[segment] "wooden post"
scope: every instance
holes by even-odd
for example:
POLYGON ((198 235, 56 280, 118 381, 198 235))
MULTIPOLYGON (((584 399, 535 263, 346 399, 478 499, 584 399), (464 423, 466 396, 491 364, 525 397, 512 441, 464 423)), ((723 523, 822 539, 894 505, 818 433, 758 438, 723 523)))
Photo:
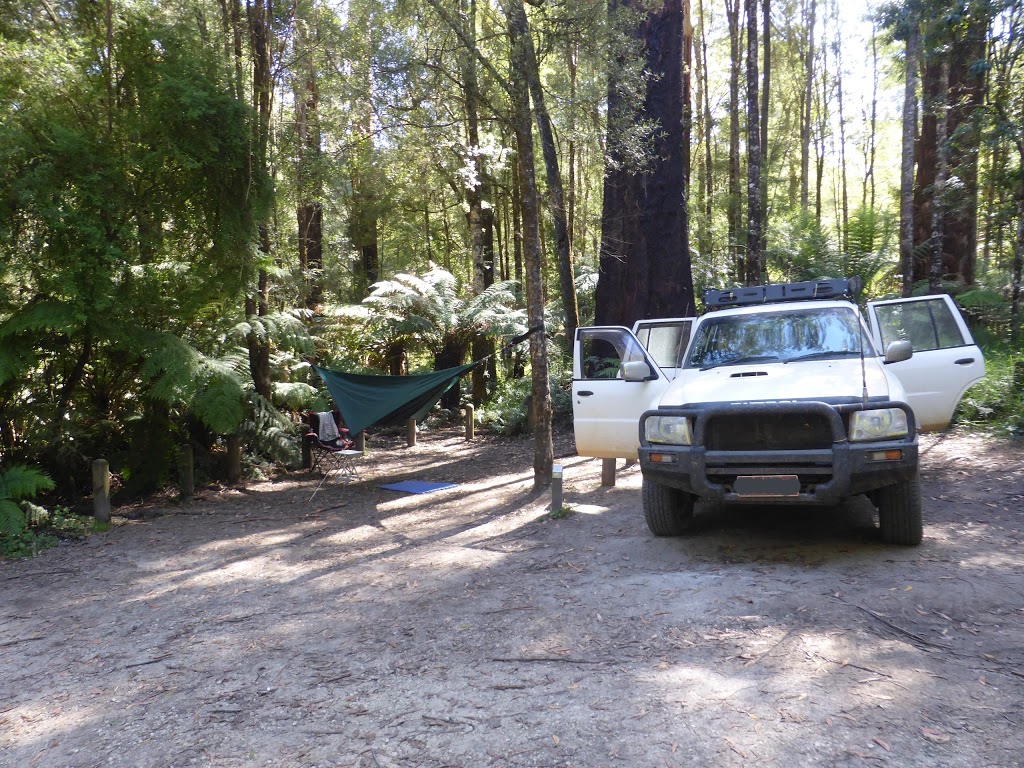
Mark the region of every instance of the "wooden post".
POLYGON ((417 435, 416 423, 415 419, 411 418, 406 421, 406 431, 407 447, 413 447, 416 445, 417 435))
POLYGON ((612 458, 604 458, 602 461, 602 474, 601 485, 613 487, 616 485, 616 459, 612 458))
POLYGON ((472 441, 475 437, 475 423, 474 406, 468 403, 465 407, 465 435, 467 441, 472 441))
POLYGON ((551 514, 557 513, 563 508, 563 470, 562 465, 556 464, 552 468, 552 482, 551 487, 552 491, 551 514))
POLYGON ((365 452, 365 432, 360 432, 355 436, 354 441, 354 449, 361 452, 365 452))
POLYGON ((309 470, 312 466, 312 453, 310 441, 306 437, 306 433, 304 430, 300 438, 301 442, 301 464, 303 469, 309 470))
POLYGON ((181 500, 188 500, 192 498, 194 494, 194 473, 193 450, 191 445, 185 445, 181 447, 179 457, 179 496, 181 500))
MULTIPOLYGON (((227 450, 227 479, 230 484, 238 483, 241 478, 241 437, 238 435, 229 435, 226 440, 227 450)), ((303 443, 308 451, 308 444, 304 439, 303 443)))
POLYGON ((94 513, 95 520, 99 522, 109 522, 111 514, 110 493, 110 478, 108 461, 104 459, 95 459, 92 464, 93 499, 94 513))

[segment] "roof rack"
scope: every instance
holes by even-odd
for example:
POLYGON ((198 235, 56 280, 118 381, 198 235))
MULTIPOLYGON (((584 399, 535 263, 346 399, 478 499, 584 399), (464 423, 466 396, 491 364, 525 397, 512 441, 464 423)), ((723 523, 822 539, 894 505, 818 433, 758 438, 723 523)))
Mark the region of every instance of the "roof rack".
POLYGON ((860 277, 852 277, 748 287, 717 290, 713 289, 706 290, 704 296, 705 307, 709 310, 719 308, 794 301, 853 298, 859 293, 861 286, 860 277))

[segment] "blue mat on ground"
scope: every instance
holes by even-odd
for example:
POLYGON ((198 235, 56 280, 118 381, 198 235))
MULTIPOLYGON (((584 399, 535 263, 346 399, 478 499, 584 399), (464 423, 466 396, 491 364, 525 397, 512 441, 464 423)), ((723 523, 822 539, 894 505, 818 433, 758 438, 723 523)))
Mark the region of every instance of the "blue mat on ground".
POLYGON ((414 494, 422 494, 457 487, 456 483, 441 483, 413 480, 407 480, 395 483, 379 486, 382 489, 414 494))

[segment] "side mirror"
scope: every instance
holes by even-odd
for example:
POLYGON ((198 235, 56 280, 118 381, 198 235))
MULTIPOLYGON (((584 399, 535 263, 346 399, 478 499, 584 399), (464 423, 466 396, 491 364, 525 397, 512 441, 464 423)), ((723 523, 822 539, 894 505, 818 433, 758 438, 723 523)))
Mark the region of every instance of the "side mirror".
POLYGON ((892 341, 886 348, 884 362, 887 364, 901 362, 912 358, 913 351, 911 342, 907 340, 892 341))
POLYGON ((646 381, 658 378, 646 361, 634 361, 624 362, 621 367, 620 372, 623 379, 627 381, 646 381))

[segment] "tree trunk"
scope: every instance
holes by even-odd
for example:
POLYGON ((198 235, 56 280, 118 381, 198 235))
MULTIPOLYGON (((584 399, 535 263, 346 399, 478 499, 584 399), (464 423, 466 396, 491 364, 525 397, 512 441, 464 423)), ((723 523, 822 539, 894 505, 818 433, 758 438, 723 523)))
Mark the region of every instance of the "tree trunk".
MULTIPOLYGON (((464 45, 462 56, 463 89, 466 113, 469 153, 465 161, 474 163, 476 183, 465 190, 473 267, 473 293, 479 295, 494 283, 494 225, 493 206, 485 204, 484 193, 488 188, 487 173, 481 154, 476 151, 480 146, 478 106, 480 99, 477 71, 476 28, 476 0, 469 0, 461 15, 465 22, 462 34, 464 45)), ((488 395, 489 365, 479 365, 471 373, 473 405, 478 407, 486 401, 488 395)), ((472 342, 473 359, 477 359, 493 354, 494 344, 492 340, 478 335, 472 342)))
POLYGON ((806 79, 804 84, 803 99, 803 111, 801 121, 801 196, 800 200, 801 210, 805 215, 808 211, 809 205, 810 148, 811 140, 811 108, 813 96, 814 68, 815 53, 814 48, 814 36, 816 20, 816 0, 810 0, 806 29, 804 66, 806 79))
POLYGON ((727 212, 728 246, 735 281, 742 284, 745 280, 745 260, 742 255, 739 240, 742 221, 742 203, 740 189, 740 130, 739 77, 742 60, 740 53, 740 26, 739 22, 740 0, 725 0, 730 38, 729 115, 730 122, 729 143, 729 170, 727 212))
POLYGON ((974 285, 977 249, 978 175, 978 159, 981 140, 980 111, 984 106, 986 93, 986 40, 989 22, 984 3, 973 3, 963 36, 956 39, 949 50, 949 87, 947 122, 947 155, 949 176, 959 179, 958 193, 945 203, 944 274, 965 285, 974 285))
POLYGON ((747 154, 748 172, 747 186, 748 196, 748 233, 745 278, 746 285, 759 285, 762 281, 761 228, 761 151, 760 136, 758 64, 758 29, 757 0, 746 0, 747 24, 747 100, 748 150, 747 154))
MULTIPOLYGON (((869 123, 869 133, 865 155, 865 172, 862 205, 865 209, 873 211, 875 206, 875 175, 874 170, 876 158, 877 140, 877 112, 879 75, 878 71, 877 30, 876 26, 873 22, 872 29, 871 47, 872 55, 872 96, 869 123)), ((910 159, 911 165, 911 184, 912 182, 912 168, 913 158, 911 153, 910 159)), ((910 147, 912 154, 913 144, 913 133, 910 147)), ((916 62, 907 65, 916 68, 916 62)), ((916 110, 914 120, 916 134, 916 110)), ((906 141, 906 133, 903 140, 906 141)))
POLYGON ((914 237, 915 253, 913 273, 913 283, 929 280, 929 259, 920 255, 919 247, 928 244, 932 234, 932 207, 933 193, 936 177, 936 132, 940 65, 933 58, 923 54, 923 46, 919 53, 922 63, 920 68, 922 113, 920 119, 920 130, 915 151, 916 168, 914 200, 914 237))
POLYGON ((839 125, 841 215, 840 240, 844 254, 849 252, 849 210, 846 163, 845 127, 844 104, 842 82, 842 51, 841 26, 839 20, 838 0, 833 0, 833 21, 836 33, 836 77, 838 117, 839 125))
POLYGON ((296 210, 299 266, 305 280, 303 303, 307 309, 313 309, 322 302, 322 221, 323 217, 322 190, 319 168, 321 137, 319 126, 319 97, 316 64, 316 47, 318 43, 315 16, 311 6, 303 4, 296 22, 296 48, 303 52, 304 64, 295 78, 295 123, 297 156, 296 183, 299 199, 296 210))
POLYGON ((929 274, 929 293, 940 293, 944 268, 944 216, 947 205, 948 189, 947 191, 948 169, 947 161, 948 93, 949 71, 947 62, 943 61, 940 65, 936 128, 936 173, 932 203, 931 255, 929 274))
POLYGON ((701 85, 698 89, 703 95, 703 99, 698 98, 702 111, 702 140, 704 152, 703 159, 703 215, 701 223, 701 232, 698 236, 698 250, 704 258, 713 257, 715 251, 713 237, 713 144, 713 125, 710 104, 706 27, 706 21, 703 8, 703 0, 698 0, 698 12, 700 19, 700 65, 699 81, 701 85))
POLYGON ((549 114, 547 110, 532 36, 527 36, 523 42, 526 47, 527 77, 533 104, 533 110, 541 142, 552 215, 555 227, 559 280, 563 308, 567 350, 571 348, 579 321, 578 303, 575 288, 575 280, 565 206, 565 197, 555 141, 549 114))
MULTIPOLYGON (((540 245, 539 204, 535 174, 532 126, 527 76, 529 68, 529 28, 522 0, 504 0, 510 39, 510 78, 509 87, 512 111, 512 121, 516 137, 517 157, 521 185, 524 250, 527 274, 527 311, 530 328, 544 328, 543 257, 540 245)), ((531 371, 531 414, 534 427, 534 488, 539 490, 550 485, 553 460, 551 417, 551 404, 545 332, 541 331, 530 336, 531 371)))
POLYGON ((769 161, 768 142, 771 72, 771 0, 762 0, 763 25, 762 29, 763 43, 763 86, 761 96, 760 123, 760 152, 762 160, 760 197, 761 201, 761 227, 760 250, 762 261, 766 252, 766 240, 768 228, 768 197, 769 161))
POLYGON ((380 260, 378 242, 378 224, 379 206, 378 181, 374 172, 372 81, 371 58, 374 52, 372 10, 368 2, 350 3, 350 24, 355 29, 353 50, 348 53, 357 94, 353 101, 358 135, 353 155, 352 192, 349 226, 349 238, 358 255, 354 267, 350 290, 350 298, 359 303, 368 295, 370 287, 380 279, 380 260))
MULTIPOLYGON (((640 318, 693 315, 695 307, 689 252, 687 208, 689 127, 684 106, 689 101, 688 81, 684 76, 684 5, 682 0, 666 0, 657 12, 647 14, 637 31, 646 53, 646 69, 655 75, 647 83, 643 112, 645 118, 657 120, 661 129, 654 137, 650 166, 642 172, 627 167, 609 138, 610 167, 606 169, 599 276, 596 292, 596 324, 631 325, 640 318)), ((611 73, 609 101, 609 123, 625 119, 611 73)))
MULTIPOLYGON (((1024 268, 1024 171, 1020 180, 1021 190, 1018 196, 1018 211, 1017 233, 1012 272, 1011 303, 1011 343, 1016 346, 1020 339, 1020 302, 1022 275, 1024 268)), ((1024 151, 1021 151, 1021 161, 1024 165, 1024 151)))
MULTIPOLYGON (((254 166, 260 174, 269 175, 268 159, 273 87, 271 65, 271 39, 270 20, 272 16, 271 0, 257 0, 248 5, 248 15, 253 72, 253 102, 257 110, 254 166)), ((270 343, 266 336, 253 331, 248 334, 247 341, 250 373, 257 393, 267 399, 271 399, 270 352, 270 343)), ((268 315, 269 311, 269 278, 266 269, 261 267, 258 273, 256 292, 246 300, 246 313, 248 317, 268 315)), ((265 220, 259 223, 259 247, 264 263, 270 260, 271 248, 269 222, 265 220)))
POLYGON ((911 296, 914 276, 913 252, 914 248, 914 165, 915 147, 914 140, 917 130, 917 79, 919 39, 916 24, 912 24, 905 42, 905 56, 906 62, 903 109, 900 208, 900 252, 901 260, 902 296, 907 297, 911 296))

